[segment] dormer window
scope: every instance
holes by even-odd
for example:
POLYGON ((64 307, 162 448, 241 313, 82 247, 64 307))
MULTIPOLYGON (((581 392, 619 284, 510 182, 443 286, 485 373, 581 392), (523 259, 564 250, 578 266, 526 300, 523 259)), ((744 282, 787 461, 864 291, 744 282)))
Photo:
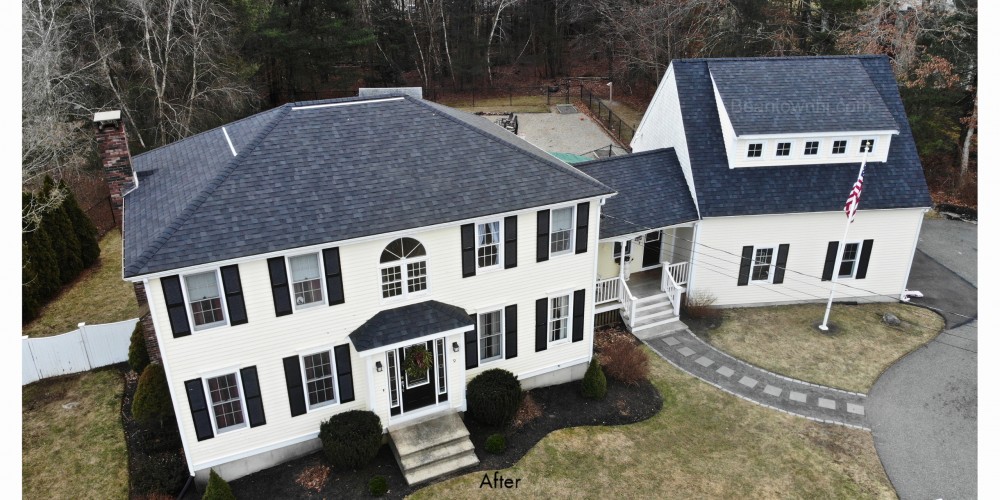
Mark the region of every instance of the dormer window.
POLYGON ((762 156, 763 144, 761 143, 753 143, 748 146, 747 158, 757 158, 762 156))
POLYGON ((862 139, 861 142, 859 152, 862 153, 868 152, 869 153, 873 151, 874 144, 875 140, 873 139, 862 139))
POLYGON ((847 140, 838 140, 833 142, 832 154, 843 154, 846 152, 847 140))
POLYGON ((776 150, 776 156, 780 157, 785 156, 789 156, 791 149, 791 142, 778 142, 776 150))
POLYGON ((818 154, 819 145, 819 141, 807 141, 805 144, 804 155, 814 155, 818 154))

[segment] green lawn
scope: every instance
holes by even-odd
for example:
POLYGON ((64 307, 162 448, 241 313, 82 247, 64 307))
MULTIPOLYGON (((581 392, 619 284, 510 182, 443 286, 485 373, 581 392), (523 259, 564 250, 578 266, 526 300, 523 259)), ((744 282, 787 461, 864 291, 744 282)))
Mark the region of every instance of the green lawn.
POLYGON ((22 328, 22 334, 34 337, 42 337, 62 334, 76 329, 78 323, 84 322, 88 324, 109 323, 138 317, 139 311, 131 283, 122 280, 122 241, 120 232, 113 230, 106 234, 100 242, 101 256, 96 264, 82 273, 74 283, 66 286, 58 297, 44 307, 38 318, 22 328))
POLYGON ((114 368, 100 370, 39 381, 22 388, 22 496, 26 499, 73 499, 84 498, 105 499, 126 498, 128 494, 128 477, 127 454, 120 414, 123 381, 121 373, 114 368), (75 402, 80 404, 74 408, 67 409, 62 405, 75 402))
MULTIPOLYGON (((871 434, 864 431, 823 424, 773 411, 739 399, 678 371, 647 349, 651 362, 651 379, 664 397, 664 409, 648 421, 621 427, 583 427, 559 430, 548 435, 511 468, 501 471, 504 477, 521 478, 520 487, 512 492, 520 497, 549 498, 896 498, 876 453, 871 434)), ((479 488, 484 472, 474 472, 416 491, 414 498, 470 498, 490 494, 479 488)))
POLYGON ((771 371, 802 380, 856 392, 867 392, 880 374, 896 360, 932 339, 944 327, 944 321, 937 313, 915 306, 897 303, 871 303, 855 306, 834 304, 829 321, 836 329, 834 335, 825 335, 813 326, 822 320, 826 304, 811 304, 769 307, 724 309, 722 322, 717 329, 696 328, 696 332, 716 347, 736 357, 771 371), (890 312, 902 320, 902 327, 890 327, 880 321, 884 312, 890 312))

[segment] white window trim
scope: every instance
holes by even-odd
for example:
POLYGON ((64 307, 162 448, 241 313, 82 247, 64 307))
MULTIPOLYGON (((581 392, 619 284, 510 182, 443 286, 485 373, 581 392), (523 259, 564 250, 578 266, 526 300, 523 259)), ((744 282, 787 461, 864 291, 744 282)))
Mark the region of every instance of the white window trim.
POLYGON ((384 242, 381 246, 375 257, 377 269, 376 277, 377 281, 377 291, 380 298, 380 304, 385 304, 401 302, 411 299, 421 298, 427 295, 431 292, 431 287, 432 281, 430 275, 430 252, 425 244, 420 240, 411 236, 400 236, 384 242), (389 244, 396 240, 405 238, 409 238, 418 242, 424 249, 425 255, 421 257, 411 258, 404 258, 386 263, 381 263, 381 255, 389 244), (401 266, 401 294, 391 297, 384 297, 382 290, 382 270, 397 265, 401 266), (413 263, 423 260, 426 263, 426 269, 425 280, 426 284, 425 289, 417 292, 409 292, 407 283, 408 279, 408 272, 406 264, 413 263))
POLYGON ((570 342, 572 336, 573 322, 573 310, 574 290, 566 290, 559 292, 547 295, 547 312, 546 335, 547 346, 559 345, 570 342), (554 298, 564 297, 568 297, 567 316, 567 322, 566 335, 563 339, 552 340, 552 302, 554 298))
POLYGON ((863 141, 872 141, 871 151, 867 153, 869 156, 876 155, 878 148, 878 137, 860 137, 858 143, 858 147, 855 151, 857 156, 862 156, 866 153, 860 150, 863 141))
POLYGON ((575 246, 577 219, 577 205, 571 204, 553 208, 549 212, 549 230, 548 245, 550 258, 565 255, 571 255, 575 253, 575 246), (571 216, 570 232, 568 249, 558 252, 551 252, 552 245, 553 223, 553 215, 556 210, 560 210, 570 208, 571 216))
POLYGON ((328 298, 326 286, 326 277, 324 264, 321 251, 303 252, 294 254, 286 255, 284 259, 290 300, 295 311, 306 310, 323 304, 327 302, 328 298), (292 271, 290 263, 290 259, 307 255, 315 255, 318 263, 320 286, 323 295, 321 300, 307 304, 300 305, 296 304, 292 271))
POLYGON ((817 138, 815 139, 807 139, 802 142, 802 147, 800 150, 800 156, 804 158, 809 157, 821 157, 824 145, 824 140, 817 138), (816 142, 817 146, 816 153, 810 154, 806 154, 806 149, 809 142, 816 142))
POLYGON ((746 147, 744 150, 744 159, 747 161, 758 161, 763 160, 767 158, 766 153, 768 151, 769 143, 772 141, 762 140, 751 140, 746 143, 746 147), (761 144, 761 155, 754 157, 749 155, 750 149, 750 145, 761 144))
POLYGON ((484 272, 482 273, 491 272, 503 269, 504 257, 504 246, 505 231, 503 218, 490 218, 478 220, 474 222, 474 248, 476 264, 476 269, 477 273, 484 272), (479 266, 479 261, 480 235, 479 224, 498 223, 499 227, 497 244, 498 248, 497 257, 497 264, 490 266, 479 266))
POLYGON ((781 159, 788 159, 793 158, 796 148, 797 141, 790 139, 785 140, 784 139, 775 141, 774 148, 774 158, 781 159), (778 155, 778 146, 784 143, 789 143, 789 148, 787 155, 778 155))
POLYGON ((322 347, 298 352, 303 394, 304 394, 307 413, 324 409, 325 408, 339 406, 340 402, 339 383, 335 355, 333 347, 322 347), (334 399, 330 401, 325 402, 315 405, 310 405, 309 398, 308 380, 306 374, 305 357, 321 353, 328 352, 330 356, 334 393, 334 399))
POLYGON ((846 156, 851 152, 852 145, 852 141, 848 138, 835 138, 830 140, 830 144, 829 155, 832 157, 839 157, 843 155, 846 156), (845 143, 845 148, 844 152, 840 153, 835 153, 834 150, 837 142, 844 141, 845 143))
POLYGON ((210 330, 224 326, 230 326, 230 319, 225 295, 226 295, 219 268, 208 270, 189 273, 180 276, 180 278, 187 317, 193 334, 204 331, 210 330), (224 321, 197 326, 195 324, 194 317, 189 294, 187 288, 187 277, 201 274, 205 274, 209 272, 215 273, 216 279, 216 283, 219 291, 221 308, 224 317, 224 321))
POLYGON ((241 376, 239 367, 232 367, 224 369, 218 370, 205 374, 201 374, 202 386, 205 396, 210 419, 213 429, 215 435, 226 434, 249 428, 249 417, 246 406, 246 395, 241 376), (220 430, 217 423, 214 411, 214 407, 208 383, 209 379, 227 375, 235 374, 237 383, 240 393, 240 403, 243 416, 243 421, 242 425, 236 426, 230 426, 220 430))
POLYGON ((505 310, 505 306, 497 306, 495 307, 485 308, 477 312, 477 331, 477 356, 480 366, 505 359, 505 329, 506 325, 505 310), (483 360, 482 355, 483 340, 482 333, 482 320, 485 314, 493 313, 494 312, 499 312, 500 320, 500 352, 497 357, 483 360))
POLYGON ((779 245, 755 245, 751 259, 749 279, 748 283, 753 284, 773 284, 774 273, 778 256, 777 256, 779 245), (754 280, 753 277, 757 251, 768 249, 772 250, 772 256, 769 268, 767 280, 754 280))
POLYGON ((855 279, 859 264, 861 259, 861 255, 863 246, 863 242, 859 241, 845 241, 841 248, 837 266, 834 270, 835 275, 837 280, 855 279), (857 244, 857 252, 852 269, 851 275, 839 276, 840 267, 844 261, 843 257, 849 244, 857 244))

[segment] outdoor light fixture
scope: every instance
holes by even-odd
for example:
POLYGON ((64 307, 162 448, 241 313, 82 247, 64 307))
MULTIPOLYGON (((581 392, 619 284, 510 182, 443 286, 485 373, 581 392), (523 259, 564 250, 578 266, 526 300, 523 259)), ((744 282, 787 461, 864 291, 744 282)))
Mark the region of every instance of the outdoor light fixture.
POLYGON ((459 351, 459 345, 457 342, 453 342, 452 346, 453 350, 453 352, 458 353, 459 351))
POLYGON ((376 361, 376 371, 378 372, 382 372, 383 368, 381 361, 376 361))

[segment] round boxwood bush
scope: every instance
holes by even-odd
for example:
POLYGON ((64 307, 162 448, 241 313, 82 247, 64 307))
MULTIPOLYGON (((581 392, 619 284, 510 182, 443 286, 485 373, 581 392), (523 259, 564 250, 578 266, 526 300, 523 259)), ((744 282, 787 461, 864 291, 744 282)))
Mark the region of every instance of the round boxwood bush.
POLYGON ((497 433, 489 436, 485 443, 485 449, 489 452, 495 454, 500 454, 504 452, 507 446, 505 436, 502 434, 497 433))
POLYGON ((158 428, 163 428, 168 420, 174 418, 174 412, 164 370, 161 364, 155 363, 147 366, 139 378, 132 406, 132 414, 136 421, 149 427, 156 423, 158 428))
POLYGON ((595 356, 591 362, 586 372, 582 382, 582 392, 584 396, 590 399, 599 400, 603 399, 607 392, 607 381, 599 362, 595 356))
POLYGON ((519 381, 511 372, 500 369, 490 369, 479 374, 469 382, 466 394, 468 415, 474 419, 486 425, 499 426, 506 424, 516 415, 521 399, 521 387, 519 381))
POLYGON ((178 450, 171 451, 148 454, 140 451, 133 455, 134 465, 133 473, 129 476, 133 493, 137 495, 165 494, 175 498, 188 476, 187 465, 183 454, 178 450))
POLYGON ((201 500, 235 500, 235 497, 231 490, 230 485, 215 472, 214 469, 210 469, 210 477, 203 496, 201 500))
POLYGON ((374 497, 381 497, 385 495, 388 490, 388 486, 387 481, 385 477, 380 475, 376 475, 370 480, 368 485, 369 489, 369 493, 374 497))
POLYGON ((128 353, 128 362, 131 368, 137 373, 141 374, 150 363, 150 361, 141 322, 137 322, 135 327, 131 335, 128 353))
POLYGON ((335 415, 320 425, 320 437, 323 444, 324 454, 329 462, 336 467, 357 469, 363 467, 372 461, 377 454, 382 443, 383 430, 380 419, 373 411, 353 410, 335 415))

